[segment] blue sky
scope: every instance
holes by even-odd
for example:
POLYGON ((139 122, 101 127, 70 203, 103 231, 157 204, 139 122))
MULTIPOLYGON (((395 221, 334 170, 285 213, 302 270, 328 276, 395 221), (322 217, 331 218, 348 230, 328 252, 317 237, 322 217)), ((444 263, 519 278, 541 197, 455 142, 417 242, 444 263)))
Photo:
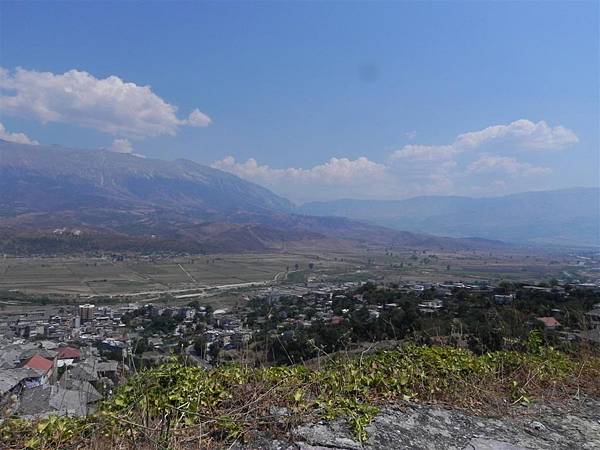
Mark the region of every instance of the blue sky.
POLYGON ((233 172, 299 201, 345 197, 368 198, 397 198, 425 194, 497 195, 524 190, 599 185, 599 14, 597 2, 434 2, 179 3, 5 2, 0 4, 0 120, 5 138, 49 143, 88 148, 102 147, 165 159, 187 158, 233 172))

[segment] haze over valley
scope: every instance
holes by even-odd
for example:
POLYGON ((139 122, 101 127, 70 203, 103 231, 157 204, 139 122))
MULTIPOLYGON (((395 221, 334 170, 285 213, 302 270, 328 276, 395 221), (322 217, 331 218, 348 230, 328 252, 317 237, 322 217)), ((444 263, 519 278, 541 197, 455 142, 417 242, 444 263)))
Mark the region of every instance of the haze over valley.
POLYGON ((356 200, 342 200, 327 202, 312 202, 301 205, 300 210, 308 214, 346 217, 398 229, 458 237, 479 237, 523 244, 578 246, 600 246, 600 188, 573 188, 560 190, 518 193, 506 196, 481 198, 450 196, 428 196, 396 201, 356 200))

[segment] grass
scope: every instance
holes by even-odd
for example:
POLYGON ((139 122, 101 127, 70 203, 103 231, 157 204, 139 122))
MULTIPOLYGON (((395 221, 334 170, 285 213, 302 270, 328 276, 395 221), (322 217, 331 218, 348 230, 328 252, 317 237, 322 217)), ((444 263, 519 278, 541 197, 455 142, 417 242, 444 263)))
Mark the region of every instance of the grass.
POLYGON ((307 281, 307 271, 299 270, 295 270, 287 273, 286 277, 286 281, 288 282, 295 283, 303 283, 307 281))
POLYGON ((316 255, 276 253, 242 253, 238 254, 201 255, 158 258, 153 262, 145 258, 131 257, 121 262, 114 262, 109 259, 87 257, 9 258, 0 260, 0 288, 11 289, 19 289, 25 292, 79 294, 125 294, 141 291, 183 287, 194 285, 215 285, 267 281, 272 280, 275 275, 298 263, 304 269, 311 263, 323 264, 323 269, 344 272, 350 265, 316 255))
POLYGON ((478 412, 504 413, 511 406, 548 398, 561 399, 577 391, 600 396, 600 359, 596 356, 574 357, 540 345, 534 339, 530 351, 524 353, 504 351, 477 356, 467 350, 444 347, 425 347, 409 345, 354 357, 339 357, 320 369, 311 370, 304 366, 257 368, 227 366, 208 371, 174 362, 139 373, 118 390, 115 396, 101 405, 97 413, 85 419, 55 418, 33 422, 16 419, 7 420, 0 428, 3 448, 61 449, 78 448, 104 449, 113 448, 150 448, 173 449, 218 447, 233 441, 248 441, 256 431, 282 435, 301 422, 344 418, 359 442, 367 439, 367 427, 381 405, 409 401, 437 402, 478 412))

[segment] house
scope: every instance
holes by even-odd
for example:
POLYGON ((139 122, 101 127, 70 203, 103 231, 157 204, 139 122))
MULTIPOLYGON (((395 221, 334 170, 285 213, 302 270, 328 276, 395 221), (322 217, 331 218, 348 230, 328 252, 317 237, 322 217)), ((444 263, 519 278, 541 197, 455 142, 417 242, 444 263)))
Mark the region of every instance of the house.
POLYGON ((99 378, 105 377, 112 378, 116 379, 118 372, 118 363, 115 361, 107 361, 105 362, 98 362, 96 365, 96 371, 99 378))
POLYGON ((40 384, 46 384, 53 372, 54 365, 53 361, 51 361, 37 354, 30 358, 24 363, 22 367, 36 370, 40 373, 39 380, 40 384))
POLYGON ((439 311, 444 308, 443 302, 442 300, 436 299, 436 300, 419 303, 418 306, 419 311, 423 313, 431 313, 429 314, 435 313, 439 311))
POLYGON ((48 417, 49 415, 74 416, 85 416, 91 412, 95 411, 97 403, 102 397, 94 387, 87 382, 78 382, 74 381, 67 388, 61 385, 47 386, 40 386, 26 391, 22 395, 17 412, 19 416, 29 419, 48 417))
POLYGON ((96 363, 94 360, 90 361, 87 360, 82 363, 75 365, 70 369, 70 375, 72 379, 91 382, 97 381, 98 377, 96 369, 96 363))
POLYGON ((56 350, 57 354, 57 367, 70 366, 77 362, 81 359, 81 352, 77 349, 73 347, 66 346, 64 347, 60 347, 56 350))
POLYGON ((553 317, 539 317, 535 319, 543 323, 546 329, 555 329, 560 326, 560 322, 553 317))
POLYGON ((592 310, 586 313, 585 314, 586 319, 588 322, 588 328, 592 329, 596 329, 600 330, 600 305, 594 305, 595 307, 598 306, 598 308, 592 310))
POLYGON ((34 355, 38 355, 48 360, 53 361, 57 354, 56 351, 44 349, 45 348, 36 347, 34 348, 30 348, 25 350, 20 354, 19 358, 21 362, 25 361, 29 359, 34 355))
POLYGON ((514 294, 510 294, 504 295, 497 294, 495 295, 494 296, 494 302, 499 305, 511 305, 515 297, 514 294))
POLYGON ((44 375, 39 371, 35 369, 25 368, 13 368, 11 369, 0 369, 0 403, 3 403, 5 399, 11 395, 19 395, 23 388, 30 388, 39 385, 39 378, 44 375))
POLYGON ((21 356, 24 350, 24 346, 18 345, 11 345, 3 347, 0 352, 0 368, 8 369, 13 368, 19 365, 22 361, 21 356))

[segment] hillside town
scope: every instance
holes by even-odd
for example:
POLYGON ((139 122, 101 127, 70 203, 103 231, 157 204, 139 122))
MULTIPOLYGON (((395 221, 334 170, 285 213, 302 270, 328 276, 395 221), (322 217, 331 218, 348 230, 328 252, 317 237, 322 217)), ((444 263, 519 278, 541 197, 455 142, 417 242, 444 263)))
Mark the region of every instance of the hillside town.
MULTIPOLYGON (((540 328, 555 340, 566 342, 583 340, 600 344, 600 284, 509 285, 416 282, 390 286, 378 285, 372 282, 320 283, 315 282, 266 287, 241 296, 235 307, 217 309, 196 299, 186 304, 169 306, 142 302, 102 306, 86 303, 61 307, 57 310, 43 308, 3 314, 0 320, 0 406, 4 418, 13 415, 36 418, 54 415, 84 416, 93 412, 101 399, 112 395, 114 389, 136 371, 175 358, 206 368, 231 361, 255 364, 295 363, 365 341, 410 338, 426 339, 428 343, 469 347, 476 351, 496 348, 487 333, 494 333, 493 326, 484 332, 482 315, 491 308, 501 314, 517 311, 530 318, 527 329, 540 328), (475 328, 470 324, 472 320, 480 321, 475 328), (576 317, 576 311, 583 311, 582 317, 576 317)), ((504 330, 504 340, 511 339, 510 333, 504 330)))

